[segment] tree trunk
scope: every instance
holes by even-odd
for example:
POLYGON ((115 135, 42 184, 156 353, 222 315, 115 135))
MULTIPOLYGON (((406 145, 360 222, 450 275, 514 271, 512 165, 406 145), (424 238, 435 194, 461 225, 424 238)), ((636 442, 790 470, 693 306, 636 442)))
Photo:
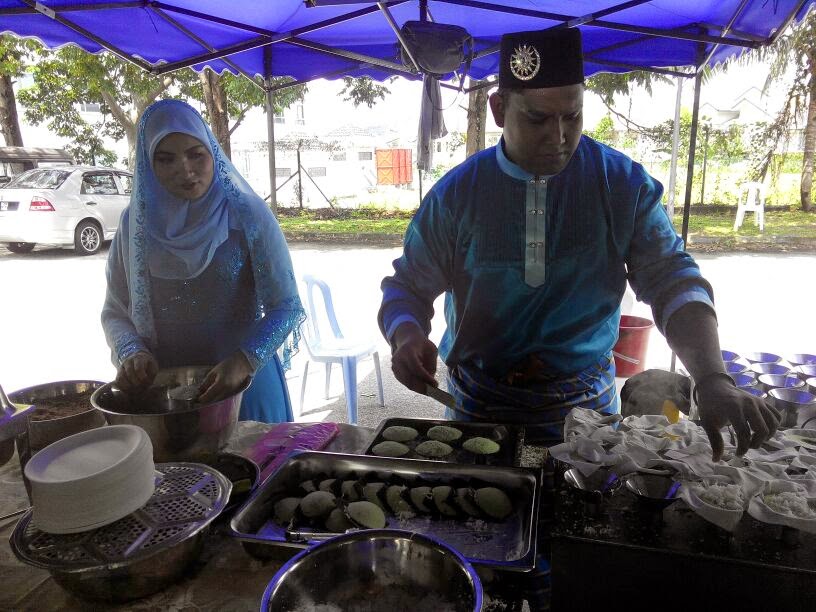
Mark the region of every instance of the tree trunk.
POLYGON ((800 187, 801 207, 803 211, 810 211, 812 206, 812 188, 814 164, 814 151, 816 147, 816 57, 809 57, 810 79, 808 112, 805 126, 804 137, 803 164, 800 187))
POLYGON ((210 125, 214 135, 221 146, 226 156, 231 159, 229 119, 227 103, 227 95, 221 78, 209 68, 199 74, 202 85, 204 98, 210 125))
MULTIPOLYGON (((468 99, 466 145, 466 156, 469 157, 475 153, 485 148, 485 137, 488 90, 486 87, 475 91, 471 91, 468 95, 468 99)), ((472 84, 471 86, 478 85, 478 83, 472 84)))
POLYGON ((17 108, 15 95, 13 89, 13 82, 11 76, 3 73, 0 77, 0 133, 3 136, 6 146, 24 146, 18 118, 17 108))

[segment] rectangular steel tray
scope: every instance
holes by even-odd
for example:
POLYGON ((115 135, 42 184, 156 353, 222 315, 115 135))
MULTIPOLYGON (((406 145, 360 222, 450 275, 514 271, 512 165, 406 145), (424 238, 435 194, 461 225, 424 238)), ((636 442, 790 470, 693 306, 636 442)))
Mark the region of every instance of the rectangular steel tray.
POLYGON ((514 512, 502 522, 479 521, 472 519, 465 521, 418 516, 412 519, 399 519, 387 514, 387 527, 417 532, 435 537, 457 549, 472 563, 503 570, 528 571, 535 567, 538 509, 540 497, 540 477, 535 470, 456 464, 310 451, 295 453, 254 492, 252 496, 230 521, 230 534, 242 542, 247 552, 257 557, 284 559, 326 538, 325 534, 317 533, 305 540, 294 540, 284 527, 271 520, 274 503, 291 494, 302 481, 322 475, 341 478, 353 472, 358 475, 374 472, 383 480, 395 475, 408 482, 418 479, 442 485, 467 479, 502 488, 514 503, 514 512))
POLYGON ((520 465, 520 457, 524 441, 524 427, 519 425, 458 421, 454 422, 447 420, 396 417, 384 419, 376 431, 373 439, 366 449, 364 454, 375 456, 372 450, 374 446, 384 441, 382 433, 387 427, 394 426, 412 427, 420 433, 416 440, 405 443, 412 451, 399 459, 407 459, 466 464, 485 465, 511 467, 520 465), (464 435, 458 440, 449 444, 455 449, 449 456, 437 459, 431 459, 418 454, 413 450, 418 444, 428 439, 425 434, 430 428, 438 425, 453 427, 462 431, 464 435), (479 456, 462 449, 461 444, 466 440, 473 437, 483 437, 493 440, 499 444, 501 448, 498 452, 492 455, 479 456))

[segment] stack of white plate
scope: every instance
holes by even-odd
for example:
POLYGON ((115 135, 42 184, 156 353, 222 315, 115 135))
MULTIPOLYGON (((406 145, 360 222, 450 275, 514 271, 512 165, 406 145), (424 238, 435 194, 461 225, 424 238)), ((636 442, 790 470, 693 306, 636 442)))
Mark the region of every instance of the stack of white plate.
POLYGON ((131 425, 114 425, 86 431, 59 440, 34 455, 24 468, 31 485, 34 526, 48 533, 66 534, 91 530, 115 522, 143 506, 153 494, 155 485, 155 472, 152 446, 148 435, 142 428, 131 425))

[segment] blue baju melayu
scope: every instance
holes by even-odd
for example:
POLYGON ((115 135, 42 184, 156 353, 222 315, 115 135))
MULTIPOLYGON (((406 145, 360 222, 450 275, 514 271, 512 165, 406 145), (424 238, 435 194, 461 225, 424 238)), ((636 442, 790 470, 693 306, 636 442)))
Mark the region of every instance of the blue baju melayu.
POLYGON ((472 157, 443 177, 427 195, 406 233, 403 255, 394 262, 395 274, 382 282, 383 300, 379 318, 382 332, 390 340, 399 324, 411 321, 429 333, 434 299, 444 292, 447 328, 438 349, 449 370, 449 388, 459 401, 457 409, 449 412, 450 418, 515 421, 541 425, 555 440, 560 439, 564 416, 574 406, 610 411, 617 407, 611 350, 617 338, 621 300, 628 280, 639 299, 651 305, 657 327, 662 333, 671 315, 688 302, 702 302, 713 307, 713 293, 675 231, 661 203, 662 185, 630 158, 584 135, 564 171, 549 177, 535 177, 507 158, 502 142, 472 157), (546 381, 522 388, 501 383, 502 378, 530 354, 543 363, 546 381))
POLYGON ((140 350, 153 353, 161 368, 188 365, 214 365, 241 350, 254 370, 252 384, 243 396, 240 419, 268 422, 292 421, 293 417, 283 369, 277 353, 304 318, 286 242, 274 216, 229 162, 201 116, 181 101, 169 100, 154 104, 144 114, 140 123, 134 190, 110 249, 107 268, 108 289, 102 315, 102 322, 115 366, 140 350), (214 159, 214 178, 206 194, 196 201, 177 199, 161 186, 153 172, 152 159, 156 146, 166 135, 176 132, 187 133, 206 145, 214 159))

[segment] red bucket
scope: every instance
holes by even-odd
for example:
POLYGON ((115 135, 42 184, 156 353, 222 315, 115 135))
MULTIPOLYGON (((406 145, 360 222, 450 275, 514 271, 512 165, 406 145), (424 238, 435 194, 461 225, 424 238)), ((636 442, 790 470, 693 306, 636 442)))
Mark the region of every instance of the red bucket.
POLYGON ((650 330, 654 327, 654 323, 649 319, 622 314, 619 327, 619 336, 617 342, 613 348, 616 368, 616 377, 629 377, 644 371, 650 330))

